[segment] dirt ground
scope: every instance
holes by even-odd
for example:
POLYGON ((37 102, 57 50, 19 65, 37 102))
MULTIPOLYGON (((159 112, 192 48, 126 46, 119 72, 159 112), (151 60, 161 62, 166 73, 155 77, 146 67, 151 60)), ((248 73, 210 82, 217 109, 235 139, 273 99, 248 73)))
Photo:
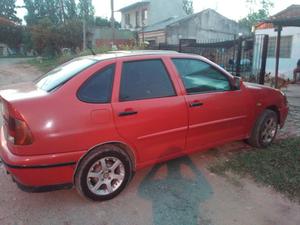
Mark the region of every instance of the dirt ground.
MULTIPOLYGON (((96 203, 88 201, 79 196, 75 190, 69 190, 35 194, 31 194, 20 191, 5 172, 4 169, 0 169, 0 225, 149 225, 193 225, 197 224, 206 225, 296 225, 300 224, 300 205, 292 202, 269 187, 263 187, 246 178, 241 179, 233 175, 227 178, 214 175, 207 170, 207 166, 220 155, 246 148, 248 147, 239 141, 215 149, 206 153, 198 153, 139 171, 124 192, 111 201, 96 203)), ((0 86, 18 82, 32 80, 41 73, 22 60, 12 59, 6 60, 0 59, 0 86)), ((281 137, 298 134, 300 124, 299 120, 300 110, 300 86, 291 86, 287 91, 292 109, 285 129, 280 133, 281 137)))

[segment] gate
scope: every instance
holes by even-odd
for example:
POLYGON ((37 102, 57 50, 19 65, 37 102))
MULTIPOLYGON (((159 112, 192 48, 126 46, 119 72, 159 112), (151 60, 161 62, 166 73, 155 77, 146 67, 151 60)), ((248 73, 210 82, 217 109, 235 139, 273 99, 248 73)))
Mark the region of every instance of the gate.
MULTIPOLYGON (((214 40, 216 41, 198 43, 194 40, 188 39, 181 39, 179 45, 170 45, 163 43, 159 43, 158 49, 163 50, 172 50, 180 52, 185 53, 197 54, 205 57, 216 63, 234 75, 243 77, 243 79, 249 81, 253 82, 257 82, 260 80, 258 78, 262 71, 262 67, 263 55, 264 50, 262 46, 267 46, 264 43, 264 36, 251 36, 247 37, 241 37, 231 40, 214 40)), ((151 48, 149 49, 157 49, 157 47, 151 48)))

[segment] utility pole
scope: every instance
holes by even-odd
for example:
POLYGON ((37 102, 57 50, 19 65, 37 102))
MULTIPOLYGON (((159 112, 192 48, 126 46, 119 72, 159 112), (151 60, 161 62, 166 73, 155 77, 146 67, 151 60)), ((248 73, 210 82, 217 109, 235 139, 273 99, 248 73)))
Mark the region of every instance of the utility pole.
POLYGON ((111 0, 111 21, 112 37, 112 43, 114 46, 115 42, 115 25, 114 10, 114 0, 111 0))
POLYGON ((86 49, 86 21, 84 17, 83 19, 83 51, 87 50, 86 49))
POLYGON ((82 2, 86 4, 84 5, 83 6, 83 51, 87 50, 86 49, 86 24, 87 14, 86 9, 87 11, 87 6, 86 1, 84 1, 82 2))

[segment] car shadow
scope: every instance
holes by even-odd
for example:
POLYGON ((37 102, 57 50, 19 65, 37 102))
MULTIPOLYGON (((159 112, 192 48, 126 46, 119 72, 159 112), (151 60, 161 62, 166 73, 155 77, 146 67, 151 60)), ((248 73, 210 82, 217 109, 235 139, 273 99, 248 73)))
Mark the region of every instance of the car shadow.
POLYGON ((193 163, 191 159, 187 156, 167 162, 155 165, 142 181, 138 189, 139 196, 152 202, 153 220, 153 225, 181 225, 185 224, 194 225, 199 224, 199 221, 203 221, 201 214, 201 204, 211 196, 213 192, 211 187, 201 172, 193 163))

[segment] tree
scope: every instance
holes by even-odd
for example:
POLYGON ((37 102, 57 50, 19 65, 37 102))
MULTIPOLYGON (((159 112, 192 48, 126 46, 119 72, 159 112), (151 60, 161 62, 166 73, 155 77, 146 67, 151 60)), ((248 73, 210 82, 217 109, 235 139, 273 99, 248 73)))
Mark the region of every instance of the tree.
POLYGON ((20 23, 21 21, 16 15, 16 9, 15 11, 16 5, 16 0, 1 0, 0 3, 0 17, 3 17, 7 19, 15 22, 20 23))
MULTIPOLYGON (((106 18, 99 17, 95 17, 95 24, 96 26, 107 27, 111 27, 111 21, 106 18)), ((121 28, 121 24, 119 22, 115 21, 115 28, 121 28)))
POLYGON ((92 4, 92 0, 79 0, 78 6, 79 12, 79 17, 83 19, 84 19, 90 23, 93 22, 95 10, 92 4))
POLYGON ((193 1, 191 0, 183 0, 183 8, 186 14, 189 15, 193 14, 194 12, 193 5, 193 1))
POLYGON ((21 42, 22 36, 22 27, 16 24, 10 20, 6 18, 2 17, 0 17, 0 41, 6 44, 10 47, 13 48, 17 48, 21 42))
POLYGON ((77 6, 75 2, 75 0, 65 0, 65 5, 66 15, 67 19, 71 19, 78 18, 77 6))
POLYGON ((247 0, 247 2, 250 6, 250 11, 248 15, 244 18, 239 21, 239 24, 244 27, 245 27, 250 31, 251 31, 253 26, 254 26, 261 21, 265 20, 266 19, 270 16, 270 10, 273 6, 273 4, 272 0, 261 0, 259 1, 260 7, 261 8, 256 11, 257 12, 253 11, 253 5, 257 4, 256 0, 247 0))

